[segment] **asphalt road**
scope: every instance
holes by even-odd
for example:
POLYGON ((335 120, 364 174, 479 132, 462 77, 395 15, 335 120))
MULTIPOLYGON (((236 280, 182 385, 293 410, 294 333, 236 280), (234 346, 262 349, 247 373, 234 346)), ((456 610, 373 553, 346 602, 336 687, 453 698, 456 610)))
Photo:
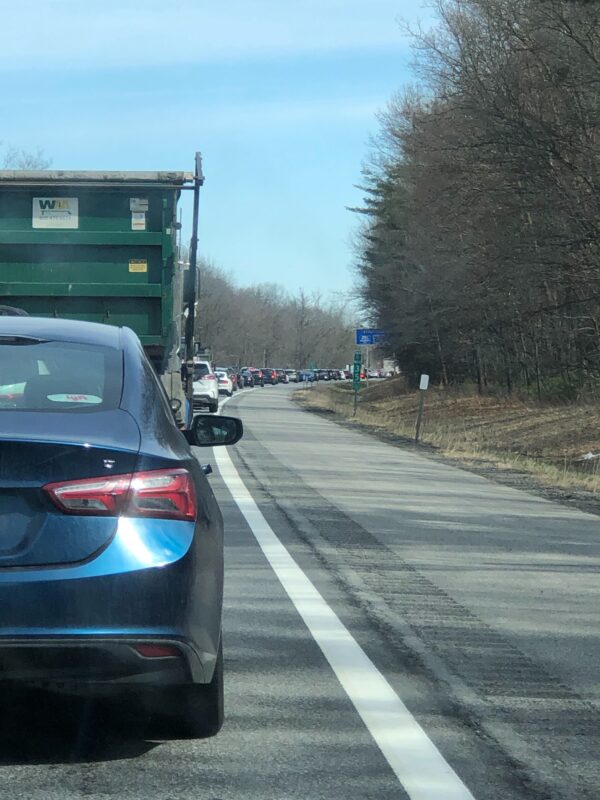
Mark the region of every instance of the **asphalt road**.
POLYGON ((228 452, 198 451, 217 468, 211 478, 226 522, 226 596, 224 621, 227 719, 221 734, 211 740, 149 740, 133 708, 37 695, 16 696, 4 707, 0 732, 0 798, 106 798, 224 800, 318 800, 388 800, 542 800, 600 797, 599 585, 600 549, 598 518, 551 503, 380 442, 298 409, 289 398, 294 388, 280 386, 241 392, 223 411, 243 416, 246 438, 228 452))

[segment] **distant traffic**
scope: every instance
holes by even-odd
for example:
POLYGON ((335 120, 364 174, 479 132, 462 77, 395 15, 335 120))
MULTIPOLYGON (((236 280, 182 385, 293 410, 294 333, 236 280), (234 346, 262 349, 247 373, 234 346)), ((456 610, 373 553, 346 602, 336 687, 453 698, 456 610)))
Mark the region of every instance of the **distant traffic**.
MULTIPOLYGON (((249 366, 239 367, 218 365, 214 366, 210 360, 194 358, 193 390, 193 407, 195 411, 207 409, 211 413, 218 412, 220 396, 232 397, 234 393, 242 389, 289 384, 343 381, 352 380, 352 372, 349 368, 339 369, 304 369, 265 367, 260 368, 249 366)), ((392 372, 379 369, 362 370, 361 379, 378 379, 392 376, 392 372)))

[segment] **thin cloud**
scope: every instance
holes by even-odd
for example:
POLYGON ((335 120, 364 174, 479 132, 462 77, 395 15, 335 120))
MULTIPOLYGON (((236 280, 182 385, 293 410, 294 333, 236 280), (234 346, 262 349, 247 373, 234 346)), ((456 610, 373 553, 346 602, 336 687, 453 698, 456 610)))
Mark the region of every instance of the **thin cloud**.
POLYGON ((18 67, 38 72, 41 80, 52 84, 53 71, 76 66, 94 68, 128 66, 153 66, 235 60, 246 58, 270 58, 345 50, 372 50, 407 47, 396 21, 399 16, 414 18, 422 14, 410 0, 300 0, 287 4, 279 0, 231 0, 225 4, 207 0, 180 0, 167 4, 153 0, 110 0, 82 3, 78 0, 55 0, 49 4, 35 0, 24 0, 2 13, 3 40, 0 52, 0 67, 18 67))
POLYGON ((330 98, 312 102, 276 103, 268 103, 242 107, 215 108, 202 115, 203 126, 211 131, 230 130, 232 125, 257 128, 279 126, 295 126, 304 124, 343 123, 343 122, 373 118, 378 109, 384 106, 385 99, 373 99, 359 100, 355 98, 347 101, 330 98))
MULTIPOLYGON (((351 98, 346 100, 338 98, 320 98, 314 101, 278 102, 204 107, 194 113, 188 108, 171 108, 169 115, 155 118, 151 130, 145 133, 146 140, 189 133, 190 128, 201 131, 203 135, 230 134, 232 130, 256 131, 267 130, 271 133, 276 129, 339 125, 355 122, 374 122, 376 113, 385 103, 385 98, 351 98)), ((139 121, 142 109, 138 106, 129 112, 107 116, 99 109, 78 114, 76 119, 71 118, 63 123, 57 119, 47 131, 47 146, 66 137, 84 140, 91 146, 116 137, 123 142, 139 138, 139 121)))

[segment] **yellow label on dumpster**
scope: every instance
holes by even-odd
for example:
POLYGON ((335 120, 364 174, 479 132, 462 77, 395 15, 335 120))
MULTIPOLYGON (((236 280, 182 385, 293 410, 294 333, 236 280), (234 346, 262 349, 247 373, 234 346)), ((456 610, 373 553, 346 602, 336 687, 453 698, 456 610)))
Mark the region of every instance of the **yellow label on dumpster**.
POLYGON ((148 269, 148 265, 146 260, 138 259, 133 259, 129 261, 129 272, 134 273, 147 273, 148 269))

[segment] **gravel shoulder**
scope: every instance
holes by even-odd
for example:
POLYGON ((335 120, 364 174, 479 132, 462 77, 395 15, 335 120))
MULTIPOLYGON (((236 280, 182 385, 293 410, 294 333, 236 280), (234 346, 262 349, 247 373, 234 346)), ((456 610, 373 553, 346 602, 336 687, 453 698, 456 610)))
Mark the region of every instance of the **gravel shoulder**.
POLYGON ((540 468, 528 458, 526 468, 520 468, 512 450, 467 453, 445 447, 442 442, 427 441, 415 442, 413 438, 393 430, 391 425, 386 424, 390 419, 389 407, 381 409, 378 414, 377 397, 369 403, 369 413, 352 418, 350 404, 340 403, 337 397, 331 398, 331 387, 320 387, 316 390, 301 390, 294 393, 293 399, 302 410, 318 415, 351 430, 357 430, 370 435, 383 442, 415 452, 442 463, 455 466, 507 486, 525 491, 554 502, 600 516, 600 493, 578 484, 577 477, 571 474, 571 480, 565 481, 552 469, 544 469, 544 462, 540 462, 540 468))

